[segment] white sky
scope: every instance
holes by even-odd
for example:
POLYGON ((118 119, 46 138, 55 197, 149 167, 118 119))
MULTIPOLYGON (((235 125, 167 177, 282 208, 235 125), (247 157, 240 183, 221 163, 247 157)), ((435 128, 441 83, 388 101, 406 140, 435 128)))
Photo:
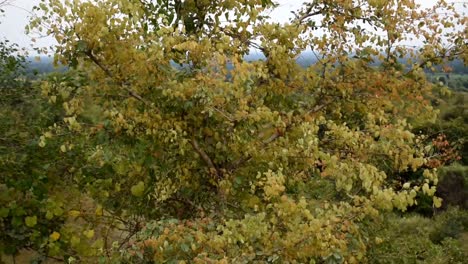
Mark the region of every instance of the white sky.
MULTIPOLYGON (((24 29, 28 22, 28 18, 31 14, 27 11, 31 11, 33 6, 38 4, 41 0, 12 0, 12 5, 4 8, 6 12, 4 16, 0 17, 0 39, 6 38, 12 42, 17 43, 22 47, 30 48, 31 42, 31 38, 25 34, 25 30, 24 29)), ((276 21, 284 22, 288 20, 292 15, 290 11, 298 9, 305 0, 276 0, 280 6, 269 15, 276 21)), ((415 0, 424 6, 432 6, 437 0, 415 0)), ((42 45, 49 45, 54 42, 51 37, 44 39, 40 39, 37 44, 42 45)))

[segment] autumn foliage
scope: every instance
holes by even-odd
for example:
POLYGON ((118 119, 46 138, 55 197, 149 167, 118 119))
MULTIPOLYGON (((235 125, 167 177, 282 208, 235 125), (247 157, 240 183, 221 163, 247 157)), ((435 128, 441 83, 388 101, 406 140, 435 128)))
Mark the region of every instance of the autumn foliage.
POLYGON ((140 1, 124 0, 70 1, 48 0, 37 6, 38 17, 32 19, 29 30, 38 30, 54 36, 58 44, 51 47, 55 61, 75 68, 67 78, 51 77, 40 84, 42 97, 53 107, 57 117, 42 130, 37 146, 60 156, 63 167, 45 173, 62 173, 56 189, 48 193, 50 210, 24 212, 28 228, 58 218, 61 224, 47 230, 50 234, 39 247, 49 255, 86 261, 103 254, 102 261, 173 263, 360 263, 368 261, 369 241, 375 240, 362 223, 377 220, 383 211, 405 211, 416 204, 418 195, 423 194, 431 198, 435 207, 440 207, 442 200, 435 195, 438 180, 435 168, 455 157, 441 137, 431 143, 425 135, 412 133, 413 124, 433 119, 437 116, 428 99, 433 85, 426 80, 424 70, 434 64, 457 58, 467 59, 466 18, 458 14, 453 6, 442 2, 429 9, 422 9, 412 1, 347 0, 337 1, 314 0, 306 2, 289 23, 275 23, 265 15, 276 5, 266 0, 227 1, 140 1), (307 68, 300 67, 295 60, 306 49, 312 50, 319 62, 307 68), (264 52, 266 60, 248 62, 243 58, 253 48, 264 52), (418 48, 408 48, 404 43, 413 39, 422 42, 418 48), (441 154, 437 165, 433 157, 434 150, 441 154), (61 186, 66 186, 68 193, 59 195, 61 186), (371 66, 376 59, 382 62, 380 67, 371 66))

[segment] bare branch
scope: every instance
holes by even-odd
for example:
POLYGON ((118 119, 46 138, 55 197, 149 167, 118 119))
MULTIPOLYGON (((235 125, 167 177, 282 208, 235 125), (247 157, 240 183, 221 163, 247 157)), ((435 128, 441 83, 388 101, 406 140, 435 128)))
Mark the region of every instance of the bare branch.
POLYGON ((0 7, 5 6, 11 4, 12 0, 0 0, 0 7))
POLYGON ((301 24, 308 18, 319 15, 323 14, 323 10, 321 10, 311 13, 309 12, 311 11, 306 12, 304 15, 297 19, 297 23, 300 24, 301 24))

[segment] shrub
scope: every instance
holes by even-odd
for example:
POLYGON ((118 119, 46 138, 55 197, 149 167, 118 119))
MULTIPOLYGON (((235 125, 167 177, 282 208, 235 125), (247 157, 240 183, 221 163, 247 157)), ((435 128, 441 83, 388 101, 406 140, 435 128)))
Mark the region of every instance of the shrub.
POLYGON ((373 223, 366 227, 370 234, 368 242, 368 259, 369 263, 432 263, 436 264, 453 263, 464 263, 468 255, 467 251, 463 244, 465 241, 460 239, 466 228, 468 213, 464 211, 453 208, 438 215, 433 219, 424 217, 417 215, 409 215, 402 217, 399 215, 393 214, 385 215, 379 223, 373 223))

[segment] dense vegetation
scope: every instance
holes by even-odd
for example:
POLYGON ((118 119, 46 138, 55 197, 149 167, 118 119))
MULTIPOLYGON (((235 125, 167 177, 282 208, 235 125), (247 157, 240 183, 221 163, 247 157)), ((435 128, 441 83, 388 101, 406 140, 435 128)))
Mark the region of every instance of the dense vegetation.
POLYGON ((40 4, 28 28, 54 36, 58 44, 50 48, 56 64, 66 65, 66 70, 35 76, 23 70, 26 59, 18 54, 16 46, 0 42, 0 253, 4 260, 32 253, 36 262, 51 260, 72 263, 463 263, 467 257, 467 114, 463 89, 449 90, 446 83, 425 74, 453 60, 468 61, 465 15, 458 14, 455 7, 443 2, 425 11, 410 1, 349 0, 339 1, 309 0, 286 25, 272 22, 263 15, 276 5, 269 0, 223 1, 69 1, 47 0, 40 4), (301 68, 295 60, 308 47, 318 54, 315 64, 301 68), (262 50, 266 60, 251 61, 243 59, 252 47, 262 50), (399 44, 416 36, 425 43, 415 51, 399 44), (447 39, 454 40, 451 46, 440 45, 447 39), (410 58, 414 63, 401 63, 402 58, 410 58), (374 59, 382 63, 376 68, 374 59))

